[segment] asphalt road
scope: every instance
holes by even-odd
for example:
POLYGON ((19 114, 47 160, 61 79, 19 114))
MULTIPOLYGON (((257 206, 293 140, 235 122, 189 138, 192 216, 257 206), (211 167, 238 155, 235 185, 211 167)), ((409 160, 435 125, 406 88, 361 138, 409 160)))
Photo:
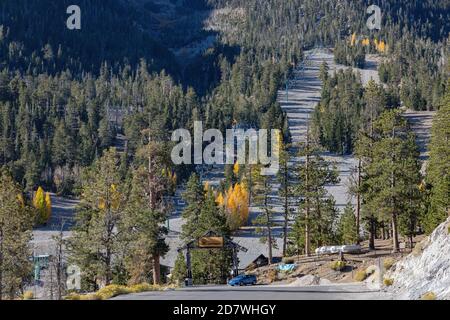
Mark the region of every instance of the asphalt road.
POLYGON ((368 289, 363 284, 350 284, 340 285, 328 285, 301 287, 275 286, 249 286, 241 287, 219 286, 205 286, 155 292, 149 292, 119 296, 112 300, 235 300, 233 301, 242 300, 378 300, 391 299, 386 293, 368 289))

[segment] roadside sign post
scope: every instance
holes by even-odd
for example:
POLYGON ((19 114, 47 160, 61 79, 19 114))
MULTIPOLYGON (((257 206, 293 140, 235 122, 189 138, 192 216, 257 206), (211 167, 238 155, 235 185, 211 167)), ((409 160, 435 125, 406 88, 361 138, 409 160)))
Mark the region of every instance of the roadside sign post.
POLYGON ((184 246, 178 249, 178 252, 185 251, 186 267, 187 265, 186 272, 185 286, 192 286, 193 282, 192 274, 191 257, 191 250, 212 249, 230 249, 231 251, 233 263, 232 262, 233 268, 232 272, 236 277, 239 273, 239 262, 237 253, 240 251, 247 252, 247 248, 245 248, 234 242, 229 238, 223 236, 213 231, 209 231, 202 236, 189 242, 184 246))

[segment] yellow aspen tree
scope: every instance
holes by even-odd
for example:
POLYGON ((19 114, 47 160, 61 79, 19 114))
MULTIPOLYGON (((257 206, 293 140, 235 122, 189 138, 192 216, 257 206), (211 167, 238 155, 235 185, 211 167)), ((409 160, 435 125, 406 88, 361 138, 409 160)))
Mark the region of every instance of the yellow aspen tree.
POLYGON ((216 204, 217 202, 218 206, 223 207, 225 202, 224 196, 223 195, 221 191, 216 198, 216 204))
POLYGON ((39 187, 35 193, 34 195, 33 202, 33 206, 36 210, 37 214, 37 221, 40 225, 41 224, 46 222, 45 215, 46 217, 45 202, 45 195, 43 187, 39 187))
POLYGON ((46 221, 48 222, 50 220, 52 213, 52 205, 51 196, 49 192, 47 192, 45 198, 45 203, 46 221))
POLYGON ((171 176, 171 182, 172 182, 175 187, 177 183, 177 176, 176 172, 173 172, 171 176))
POLYGON ((226 203, 226 212, 228 217, 228 221, 230 228, 235 230, 244 225, 248 222, 249 209, 248 202, 248 192, 245 188, 245 185, 237 183, 226 192, 224 199, 221 193, 216 200, 217 204, 223 201, 226 203))
POLYGON ((378 50, 380 53, 384 53, 386 49, 386 46, 384 41, 380 41, 378 45, 378 50))
POLYGON ((236 177, 239 173, 239 168, 240 170, 238 162, 236 162, 233 167, 233 172, 236 177))
POLYGON ((248 221, 249 210, 248 203, 248 193, 246 189, 244 187, 240 186, 238 197, 239 201, 239 213, 241 220, 241 226, 245 225, 248 221))
POLYGON ((355 46, 355 45, 357 41, 356 37, 356 33, 353 33, 351 37, 351 45, 352 47, 355 46))
POLYGON ((23 194, 18 194, 17 197, 18 203, 20 204, 21 208, 24 208, 25 206, 25 200, 23 196, 23 194))

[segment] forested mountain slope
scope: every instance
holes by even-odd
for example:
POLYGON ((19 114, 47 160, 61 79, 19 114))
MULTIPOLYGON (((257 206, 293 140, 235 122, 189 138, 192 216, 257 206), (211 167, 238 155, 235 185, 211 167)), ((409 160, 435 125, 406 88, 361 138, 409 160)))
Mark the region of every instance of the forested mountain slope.
MULTIPOLYGON (((166 223, 176 187, 184 190, 182 241, 186 242, 212 229, 228 237, 251 226, 267 245, 271 257, 273 235, 284 233, 283 255, 314 252, 317 247, 368 239, 370 249, 374 249, 376 237, 393 239, 393 251, 400 251, 400 241, 412 242, 415 233, 430 232, 448 215, 448 151, 447 125, 448 91, 449 19, 450 1, 288 0, 108 0, 2 0, 0 6, 0 184, 6 191, 1 194, 7 206, 0 206, 0 215, 29 235, 33 227, 49 223, 51 196, 36 191, 41 186, 60 195, 71 195, 79 200, 68 257, 80 265, 87 276, 82 289, 88 291, 112 283, 160 282, 159 261, 168 252, 166 223), (203 129, 217 128, 222 132, 232 127, 282 130, 279 141, 283 148, 280 175, 268 178, 258 174, 260 167, 239 163, 227 165, 222 171, 224 178, 215 188, 205 186, 194 165, 175 166, 170 156, 172 131, 183 128, 193 131, 194 121, 203 121, 203 129), (380 84, 371 82, 363 86, 355 71, 329 72, 330 65, 314 63, 314 77, 300 77, 299 89, 306 91, 305 101, 276 100, 280 92, 301 69, 311 48, 331 47, 330 58, 347 67, 366 67, 379 74, 380 84), (358 166, 348 191, 358 199, 356 209, 349 202, 342 217, 338 216, 334 199, 326 193, 327 186, 337 183, 337 175, 331 163, 321 155, 323 150, 358 157, 358 166), (422 177, 414 136, 400 110, 438 110, 432 134, 428 176, 422 177), (317 101, 310 128, 302 118, 295 119, 296 133, 290 136, 288 119, 279 102, 287 111, 297 103, 311 111, 317 101), (66 8, 74 3, 81 7, 81 30, 68 30, 66 8), (383 17, 380 30, 367 28, 367 6, 378 3, 383 17), (297 146, 298 156, 309 161, 298 161, 295 170, 288 169, 290 143, 306 138, 306 143, 297 146), (275 220, 271 199, 275 190, 283 203, 282 221, 275 220), (250 207, 264 208, 252 219, 250 207), (273 189, 275 179, 282 188, 273 189), (191 174, 187 187, 182 186, 191 174)), ((11 299, 21 293, 31 269, 27 247, 30 238, 10 231, 7 243, 17 245, 6 247, 0 253, 14 257, 23 267, 10 267, 13 277, 11 299)), ((204 252, 196 256, 195 279, 200 283, 227 279, 231 261, 225 251, 204 252)), ((186 276, 178 263, 180 280, 186 276)))

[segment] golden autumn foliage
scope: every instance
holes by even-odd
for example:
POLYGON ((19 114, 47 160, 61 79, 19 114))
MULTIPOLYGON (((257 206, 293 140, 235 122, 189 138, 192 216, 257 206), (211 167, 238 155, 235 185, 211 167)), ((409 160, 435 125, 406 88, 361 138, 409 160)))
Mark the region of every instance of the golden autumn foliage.
POLYGON ((385 53, 387 49, 387 47, 384 41, 378 41, 376 38, 374 41, 374 45, 377 51, 381 53, 385 53))
MULTIPOLYGON (((48 222, 51 216, 52 207, 51 202, 51 198, 49 193, 45 193, 44 189, 40 186, 37 191, 35 193, 33 199, 33 207, 36 209, 37 213, 37 221, 39 224, 43 224, 48 222)), ((20 201, 23 201, 23 198, 20 200, 20 197, 19 200, 20 201)))
POLYGON ((175 187, 177 183, 177 176, 176 172, 172 172, 172 171, 166 169, 162 169, 162 175, 166 177, 167 177, 171 184, 173 184, 175 187))
POLYGON ((23 194, 18 194, 17 197, 18 202, 22 208, 25 207, 25 200, 23 196, 23 194))
POLYGON ((351 35, 350 44, 352 47, 356 45, 357 43, 357 38, 356 33, 354 33, 351 35))
POLYGON ((178 184, 177 183, 177 174, 174 172, 173 172, 170 177, 173 184, 174 185, 178 184))
POLYGON ((96 292, 83 295, 73 293, 65 297, 66 300, 107 300, 117 296, 126 294, 146 292, 153 291, 159 291, 163 289, 163 287, 155 285, 151 285, 147 283, 144 283, 135 285, 131 286, 128 286, 112 284, 105 287, 96 292))
POLYGON ((225 202, 225 200, 223 196, 222 192, 220 192, 217 197, 216 200, 216 204, 217 202, 218 206, 223 207, 225 202))
POLYGON ((33 202, 33 206, 37 209, 43 208, 45 204, 44 191, 42 187, 39 187, 35 193, 34 195, 33 202))
MULTIPOLYGON (((361 43, 362 46, 366 46, 366 47, 370 46, 371 42, 369 38, 366 38, 362 39, 355 34, 357 33, 353 33, 350 37, 350 46, 353 47, 361 43)), ((386 53, 388 48, 384 40, 379 41, 378 39, 374 39, 373 41, 373 45, 375 48, 379 53, 386 53)))
POLYGON ((239 173, 239 168, 240 170, 239 165, 237 161, 234 165, 233 170, 234 175, 237 176, 239 173))
POLYGON ((116 210, 120 207, 121 201, 121 196, 118 190, 117 189, 116 185, 112 184, 110 188, 110 200, 109 202, 102 198, 99 201, 98 208, 101 210, 105 210, 109 208, 116 210))
POLYGON ((49 192, 47 192, 45 198, 45 205, 46 217, 46 221, 49 221, 51 217, 52 211, 52 205, 51 196, 49 192))
POLYGON ((233 188, 231 186, 225 194, 225 196, 220 192, 216 198, 216 202, 219 206, 224 207, 227 215, 227 219, 229 226, 232 230, 235 230, 247 223, 249 214, 248 200, 249 198, 248 192, 244 184, 236 183, 233 188))

